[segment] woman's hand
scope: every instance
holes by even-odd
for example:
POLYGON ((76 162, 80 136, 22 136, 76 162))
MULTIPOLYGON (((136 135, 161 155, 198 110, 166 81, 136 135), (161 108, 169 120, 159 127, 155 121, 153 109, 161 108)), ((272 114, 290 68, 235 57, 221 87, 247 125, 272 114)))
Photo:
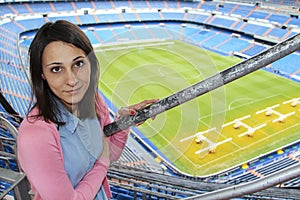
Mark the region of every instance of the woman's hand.
MULTIPOLYGON (((139 103, 131 105, 127 107, 123 107, 119 110, 118 111, 118 116, 116 120, 119 118, 124 117, 130 115, 135 115, 137 111, 142 109, 158 101, 160 99, 148 99, 150 100, 145 100, 139 103)), ((145 122, 141 122, 141 123, 135 125, 138 126, 144 123, 145 122)), ((153 121, 155 117, 152 117, 152 119, 153 121)))

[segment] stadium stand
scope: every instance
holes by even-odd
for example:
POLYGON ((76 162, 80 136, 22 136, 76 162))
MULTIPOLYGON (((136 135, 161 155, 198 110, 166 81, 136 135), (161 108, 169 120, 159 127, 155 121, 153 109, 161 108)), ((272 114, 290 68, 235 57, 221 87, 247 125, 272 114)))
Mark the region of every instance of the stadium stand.
MULTIPOLYGON (((0 3, 0 68, 1 93, 19 116, 25 117, 31 97, 30 89, 26 72, 28 64, 26 60, 26 50, 37 28, 46 21, 51 20, 66 19, 74 23, 79 24, 94 44, 101 44, 121 42, 132 40, 179 39, 189 42, 224 55, 232 55, 235 51, 245 58, 253 56, 279 41, 283 40, 299 32, 299 19, 290 15, 278 13, 276 5, 299 6, 299 1, 257 1, 252 4, 241 4, 242 1, 202 1, 198 2, 178 1, 122 1, 60 2, 56 1, 34 2, 7 2, 5 0, 0 3), (124 27, 125 23, 130 23, 130 31, 125 31, 124 27), (232 33, 244 36, 243 38, 235 37, 232 33), (157 24, 164 23, 164 27, 157 24), (182 26, 183 22, 187 26, 182 26)), ((137 154, 136 146, 128 144, 120 160, 111 167, 108 175, 112 186, 112 191, 115 199, 180 199, 237 184, 255 180, 291 165, 299 162, 299 145, 297 141, 284 148, 284 153, 279 155, 276 151, 249 162, 249 168, 244 169, 240 166, 208 177, 190 177, 180 174, 173 168, 168 168, 162 163, 151 164, 151 156, 145 159, 137 154)), ((15 136, 8 132, 7 128, 1 123, 0 137, 1 168, 0 194, 13 196, 19 200, 21 195, 25 195, 29 189, 24 175, 18 167, 14 149, 15 143, 15 136), (15 180, 6 178, 12 175, 15 180)), ((300 180, 294 179, 276 188, 271 188, 243 198, 286 198, 299 199, 299 191, 285 188, 299 188, 300 180)), ((294 75, 300 75, 298 64, 299 54, 295 53, 272 64, 271 68, 287 76, 294 75)), ((18 124, 1 103, 1 118, 8 119, 12 126, 17 128, 18 124)), ((116 108, 111 108, 113 113, 116 108)))

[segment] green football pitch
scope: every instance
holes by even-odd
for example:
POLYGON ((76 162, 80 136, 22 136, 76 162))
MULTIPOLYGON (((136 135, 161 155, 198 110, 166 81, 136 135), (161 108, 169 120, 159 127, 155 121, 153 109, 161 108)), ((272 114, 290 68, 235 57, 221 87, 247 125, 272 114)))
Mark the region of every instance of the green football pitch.
MULTIPOLYGON (((208 176, 229 168, 244 165, 250 160, 274 150, 278 150, 292 142, 299 140, 300 136, 299 131, 299 112, 300 104, 296 101, 300 96, 300 84, 263 70, 259 70, 250 74, 160 114, 153 120, 149 119, 139 128, 146 138, 181 172, 194 176, 208 176)), ((162 99, 189 86, 221 71, 241 61, 237 58, 229 56, 223 56, 180 41, 151 41, 153 42, 134 43, 96 48, 101 70, 99 87, 106 96, 118 107, 134 104, 146 99, 158 98, 162 99)))

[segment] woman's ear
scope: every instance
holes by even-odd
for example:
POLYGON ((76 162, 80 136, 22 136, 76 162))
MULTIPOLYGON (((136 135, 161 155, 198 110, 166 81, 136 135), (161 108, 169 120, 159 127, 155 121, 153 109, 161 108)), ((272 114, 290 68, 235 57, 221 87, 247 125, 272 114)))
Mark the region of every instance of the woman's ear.
POLYGON ((45 79, 45 78, 44 74, 41 74, 42 79, 46 80, 45 79))

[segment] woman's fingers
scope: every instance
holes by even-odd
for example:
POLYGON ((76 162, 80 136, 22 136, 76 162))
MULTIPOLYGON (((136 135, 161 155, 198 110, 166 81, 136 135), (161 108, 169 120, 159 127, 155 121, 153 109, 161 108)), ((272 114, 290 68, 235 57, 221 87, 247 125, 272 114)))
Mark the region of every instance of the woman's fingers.
POLYGON ((147 99, 149 100, 145 100, 139 103, 129 106, 129 108, 135 109, 136 110, 140 110, 148 106, 149 105, 154 103, 158 101, 160 99, 147 99))
MULTIPOLYGON (((131 105, 127 107, 123 107, 118 110, 118 113, 114 120, 117 120, 119 118, 131 115, 135 115, 138 110, 141 110, 149 105, 150 105, 160 100, 158 99, 148 99, 136 104, 131 105)), ((141 122, 137 124, 135 125, 138 126, 144 123, 145 122, 141 122)), ((154 116, 150 118, 153 120, 155 119, 155 116, 154 116)))
POLYGON ((140 110, 148 106, 149 105, 154 103, 158 101, 160 99, 147 99, 149 100, 145 100, 139 103, 131 105, 127 107, 123 107, 118 110, 118 117, 122 117, 130 115, 135 115, 136 113, 136 111, 140 110))
POLYGON ((135 115, 136 114, 136 110, 128 107, 122 107, 122 108, 118 110, 118 116, 121 117, 127 116, 130 115, 135 115))

